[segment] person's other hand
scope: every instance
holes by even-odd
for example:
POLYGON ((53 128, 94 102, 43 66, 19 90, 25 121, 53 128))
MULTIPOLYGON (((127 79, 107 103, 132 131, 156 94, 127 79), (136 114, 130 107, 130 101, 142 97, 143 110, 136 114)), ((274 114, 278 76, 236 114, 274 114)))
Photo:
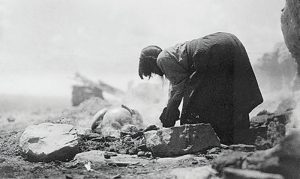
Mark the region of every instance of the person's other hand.
POLYGON ((173 127, 178 119, 179 119, 180 111, 177 109, 171 110, 166 107, 163 110, 162 114, 160 115, 160 119, 163 125, 163 127, 173 127))

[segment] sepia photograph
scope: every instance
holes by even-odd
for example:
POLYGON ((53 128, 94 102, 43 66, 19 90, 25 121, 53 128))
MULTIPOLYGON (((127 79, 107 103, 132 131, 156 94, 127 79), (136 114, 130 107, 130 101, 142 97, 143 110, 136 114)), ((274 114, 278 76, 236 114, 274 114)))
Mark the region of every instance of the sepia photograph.
POLYGON ((85 0, 0 0, 0 178, 50 178, 73 179, 98 178, 109 179, 125 178, 200 179, 300 179, 300 95, 300 0, 85 0))

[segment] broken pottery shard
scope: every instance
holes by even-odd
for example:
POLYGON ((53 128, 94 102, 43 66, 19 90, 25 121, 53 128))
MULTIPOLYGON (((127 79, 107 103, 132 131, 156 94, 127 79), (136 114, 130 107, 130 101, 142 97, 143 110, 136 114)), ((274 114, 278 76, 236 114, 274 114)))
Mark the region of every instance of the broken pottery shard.
POLYGON ((277 174, 265 173, 259 171, 251 170, 246 170, 230 168, 225 168, 224 171, 224 179, 284 179, 281 175, 277 174))
POLYGON ((77 130, 71 125, 65 124, 61 124, 43 123, 38 125, 32 125, 26 128, 21 137, 19 142, 22 152, 26 158, 30 161, 42 161, 47 162, 57 160, 63 161, 67 161, 73 158, 79 151, 77 130))
POLYGON ((149 131, 144 133, 147 148, 151 150, 154 156, 163 157, 167 157, 199 152, 212 147, 220 146, 220 142, 215 132, 212 128, 210 124, 204 124, 196 124, 184 125, 176 127, 169 128, 165 128, 155 131, 149 131))

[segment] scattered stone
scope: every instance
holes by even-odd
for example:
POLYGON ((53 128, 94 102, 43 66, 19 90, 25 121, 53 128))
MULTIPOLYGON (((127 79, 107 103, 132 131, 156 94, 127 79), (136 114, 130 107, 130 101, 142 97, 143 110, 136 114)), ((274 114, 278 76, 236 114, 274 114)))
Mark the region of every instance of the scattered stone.
POLYGON ((124 135, 129 135, 131 136, 139 132, 139 130, 135 125, 127 124, 128 125, 124 125, 121 129, 121 136, 124 135))
POLYGON ((225 179, 284 179, 283 176, 282 176, 278 174, 264 173, 259 171, 251 170, 246 170, 230 168, 224 168, 223 177, 225 179))
POLYGON ((215 160, 214 160, 212 165, 218 172, 222 173, 224 167, 228 167, 240 169, 244 169, 257 170, 263 172, 278 174, 282 175, 285 178, 300 178, 300 154, 299 150, 300 146, 300 129, 294 130, 289 133, 277 146, 267 150, 261 151, 257 151, 253 153, 239 152, 233 152, 222 155, 215 160))
POLYGON ((169 172, 171 176, 176 178, 177 179, 210 179, 216 176, 217 172, 209 166, 203 166, 205 167, 190 168, 192 167, 184 168, 179 168, 173 169, 169 172))
POLYGON ((145 152, 145 156, 149 158, 150 158, 152 157, 152 153, 148 151, 149 152, 145 152))
POLYGON ((207 151, 207 154, 217 154, 221 152, 221 149, 219 147, 215 147, 207 151))
POLYGON ((256 148, 254 145, 238 144, 233 144, 235 145, 231 145, 230 144, 229 149, 236 151, 249 152, 253 152, 257 149, 256 148))
POLYGON ((220 146, 220 142, 215 132, 209 124, 192 124, 188 125, 184 125, 176 127, 169 128, 165 128, 155 131, 149 131, 144 133, 147 148, 151 150, 151 151, 154 156, 163 157, 182 155, 190 153, 194 153, 206 150, 207 148, 220 146))
POLYGON ((42 123, 43 124, 33 125, 27 127, 20 138, 19 144, 22 152, 28 161, 42 161, 47 162, 57 160, 62 161, 66 161, 70 160, 79 152, 79 148, 78 141, 79 140, 76 129, 71 125, 66 124, 62 124, 42 123))
POLYGON ((195 160, 191 162, 193 163, 191 164, 195 165, 199 163, 199 162, 195 160))
POLYGON ((138 157, 142 157, 145 156, 145 152, 143 151, 139 151, 137 155, 138 157))
POLYGON ((251 141, 250 143, 255 145, 258 150, 264 150, 273 147, 279 143, 285 136, 286 131, 285 128, 286 125, 290 120, 292 113, 292 111, 284 111, 286 112, 275 113, 262 115, 251 118, 250 123, 250 133, 249 140, 251 141))
POLYGON ((216 154, 207 154, 209 155, 205 155, 205 158, 209 160, 211 160, 216 158, 220 155, 216 154))
POLYGON ((138 152, 137 148, 133 147, 134 148, 130 148, 128 151, 129 156, 130 155, 134 155, 138 153, 138 152))

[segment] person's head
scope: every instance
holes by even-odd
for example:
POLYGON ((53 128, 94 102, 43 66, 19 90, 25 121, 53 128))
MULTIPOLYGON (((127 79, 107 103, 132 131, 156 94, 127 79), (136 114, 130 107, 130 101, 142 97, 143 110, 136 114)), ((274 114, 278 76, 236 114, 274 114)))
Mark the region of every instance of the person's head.
POLYGON ((157 65, 156 61, 159 54, 162 50, 161 48, 157 46, 151 45, 152 46, 148 46, 143 49, 142 49, 139 61, 139 75, 142 80, 144 76, 149 78, 153 75, 151 74, 157 74, 161 76, 163 76, 163 73, 157 65))

